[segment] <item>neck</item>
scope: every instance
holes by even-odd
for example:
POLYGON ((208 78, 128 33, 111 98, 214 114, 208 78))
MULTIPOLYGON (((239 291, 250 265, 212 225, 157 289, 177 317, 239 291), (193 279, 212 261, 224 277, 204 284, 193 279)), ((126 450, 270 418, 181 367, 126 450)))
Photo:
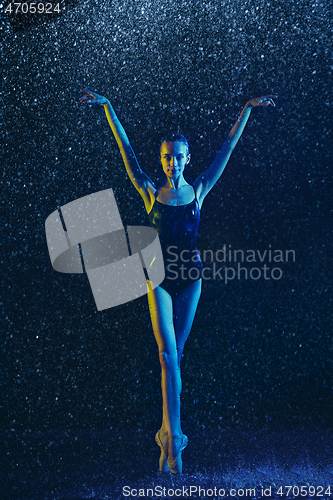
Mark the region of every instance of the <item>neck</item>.
POLYGON ((174 178, 167 177, 167 179, 166 186, 170 188, 170 189, 177 190, 183 186, 188 184, 187 183, 184 178, 183 175, 182 175, 177 178, 173 179, 174 178))

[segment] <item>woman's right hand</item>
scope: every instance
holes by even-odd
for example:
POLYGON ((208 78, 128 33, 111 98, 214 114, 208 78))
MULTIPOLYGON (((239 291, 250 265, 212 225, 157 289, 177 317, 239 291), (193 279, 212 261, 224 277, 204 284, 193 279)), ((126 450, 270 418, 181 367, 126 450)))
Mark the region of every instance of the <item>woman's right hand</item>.
POLYGON ((79 99, 81 104, 86 104, 90 105, 95 104, 104 105, 108 103, 109 101, 105 97, 98 94, 94 92, 92 92, 88 90, 80 89, 80 90, 84 95, 79 99))

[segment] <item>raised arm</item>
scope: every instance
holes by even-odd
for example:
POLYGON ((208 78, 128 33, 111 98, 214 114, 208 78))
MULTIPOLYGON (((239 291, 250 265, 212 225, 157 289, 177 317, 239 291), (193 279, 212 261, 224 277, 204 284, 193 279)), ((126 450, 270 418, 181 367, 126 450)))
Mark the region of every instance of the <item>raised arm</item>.
POLYGON ((97 94, 97 93, 86 90, 80 90, 84 94, 80 99, 80 103, 89 105, 96 104, 103 105, 107 119, 112 131, 120 150, 127 173, 133 184, 142 197, 148 212, 154 199, 155 187, 153 183, 145 173, 141 170, 126 133, 117 116, 109 100, 104 97, 97 94))
POLYGON ((213 161, 210 167, 200 175, 193 183, 196 193, 200 208, 205 197, 219 179, 227 164, 232 152, 236 145, 244 129, 250 115, 253 107, 266 106, 270 105, 275 106, 273 99, 274 95, 270 95, 252 99, 247 102, 222 147, 213 161))

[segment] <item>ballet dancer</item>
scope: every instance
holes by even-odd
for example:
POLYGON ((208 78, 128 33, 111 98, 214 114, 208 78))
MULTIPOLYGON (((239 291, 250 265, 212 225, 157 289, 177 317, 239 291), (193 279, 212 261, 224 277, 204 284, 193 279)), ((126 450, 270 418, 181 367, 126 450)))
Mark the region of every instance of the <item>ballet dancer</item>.
POLYGON ((189 146, 185 137, 177 132, 164 137, 160 145, 160 161, 165 177, 161 185, 157 188, 153 181, 141 170, 124 129, 108 99, 88 90, 82 90, 81 103, 90 105, 97 104, 104 107, 107 119, 120 150, 128 176, 143 199, 151 226, 158 232, 165 264, 165 277, 163 282, 154 288, 147 279, 149 308, 154 334, 158 345, 161 368, 161 380, 163 403, 163 415, 161 428, 156 434, 155 439, 160 449, 159 470, 163 472, 182 473, 182 452, 188 443, 188 439, 181 430, 180 408, 181 379, 180 362, 184 346, 191 329, 201 292, 201 276, 202 266, 196 246, 201 206, 206 196, 221 176, 250 116, 252 108, 258 107, 275 106, 273 94, 249 100, 245 105, 222 147, 209 167, 191 185, 184 179, 184 171, 190 160, 189 146), (186 250, 186 259, 182 258, 186 250), (187 263, 189 254, 192 258, 187 263))

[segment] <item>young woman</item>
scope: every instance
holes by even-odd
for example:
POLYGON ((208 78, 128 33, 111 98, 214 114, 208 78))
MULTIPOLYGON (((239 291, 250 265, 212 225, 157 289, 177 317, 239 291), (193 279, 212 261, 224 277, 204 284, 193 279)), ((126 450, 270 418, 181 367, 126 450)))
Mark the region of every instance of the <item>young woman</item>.
POLYGON ((79 99, 82 104, 98 104, 103 106, 109 123, 118 145, 129 177, 143 199, 151 224, 158 232, 163 253, 166 275, 164 281, 154 289, 148 280, 148 300, 153 329, 158 346, 162 375, 163 416, 161 429, 156 433, 155 439, 161 450, 159 470, 163 472, 182 473, 181 454, 188 442, 187 437, 182 433, 180 417, 180 401, 181 385, 180 362, 185 342, 189 334, 194 318, 201 291, 201 273, 202 267, 199 255, 194 260, 201 207, 206 196, 220 177, 244 129, 253 107, 275 105, 271 95, 252 99, 247 102, 219 152, 210 167, 197 178, 191 186, 184 178, 184 171, 191 158, 186 138, 178 133, 165 137, 160 144, 160 160, 165 176, 163 184, 157 189, 152 181, 141 169, 130 144, 129 140, 110 103, 106 98, 88 90, 81 90, 83 96, 79 99), (187 255, 192 255, 189 263, 187 255), (172 266, 166 262, 173 262, 172 266))

